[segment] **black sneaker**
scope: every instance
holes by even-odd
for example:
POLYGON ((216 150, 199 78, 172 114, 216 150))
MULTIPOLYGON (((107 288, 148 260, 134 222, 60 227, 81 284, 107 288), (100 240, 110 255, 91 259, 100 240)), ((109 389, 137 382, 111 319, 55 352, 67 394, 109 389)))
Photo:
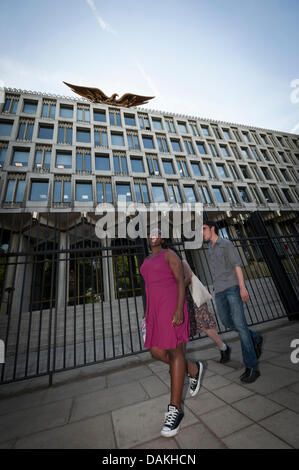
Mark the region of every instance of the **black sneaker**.
POLYGON ((184 415, 185 414, 181 411, 175 406, 170 404, 169 406, 168 404, 168 411, 165 415, 165 419, 163 427, 161 431, 161 435, 164 437, 173 437, 179 432, 181 420, 183 419, 184 415))
POLYGON ((203 365, 199 360, 196 364, 198 368, 198 372, 197 373, 193 378, 188 374, 189 380, 189 390, 191 397, 194 397, 198 392, 200 388, 201 382, 201 378, 203 371, 203 365))
POLYGON ((230 361, 231 349, 227 344, 227 349, 224 351, 220 350, 221 356, 221 358, 219 362, 223 364, 228 362, 230 361))
POLYGON ((248 376, 250 372, 250 369, 248 368, 246 368, 245 371, 240 377, 241 381, 245 376, 248 376))
POLYGON ((261 356, 262 352, 263 337, 261 335, 259 341, 254 343, 254 347, 256 354, 257 358, 259 358, 261 356))
POLYGON ((241 379, 242 382, 245 383, 252 383, 257 380, 260 375, 260 372, 256 370, 252 369, 245 369, 248 371, 241 379))

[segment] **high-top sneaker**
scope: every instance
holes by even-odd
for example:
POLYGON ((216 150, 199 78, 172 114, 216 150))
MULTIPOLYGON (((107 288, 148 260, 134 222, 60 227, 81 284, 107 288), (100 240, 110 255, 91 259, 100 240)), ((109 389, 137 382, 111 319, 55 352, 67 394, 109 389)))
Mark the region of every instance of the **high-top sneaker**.
POLYGON ((165 415, 165 419, 163 427, 161 431, 161 435, 164 437, 173 437, 179 432, 181 420, 183 419, 184 415, 185 414, 181 411, 174 405, 169 404, 168 407, 168 411, 165 415))

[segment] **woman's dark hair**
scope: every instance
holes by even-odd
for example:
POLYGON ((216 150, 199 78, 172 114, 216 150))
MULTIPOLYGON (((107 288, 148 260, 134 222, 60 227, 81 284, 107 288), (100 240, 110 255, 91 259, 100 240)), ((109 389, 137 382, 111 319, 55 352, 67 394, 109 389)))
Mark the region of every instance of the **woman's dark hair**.
POLYGON ((215 229, 215 234, 218 235, 219 233, 219 228, 217 223, 216 222, 208 221, 209 222, 204 222, 203 225, 207 225, 210 228, 214 227, 215 229))

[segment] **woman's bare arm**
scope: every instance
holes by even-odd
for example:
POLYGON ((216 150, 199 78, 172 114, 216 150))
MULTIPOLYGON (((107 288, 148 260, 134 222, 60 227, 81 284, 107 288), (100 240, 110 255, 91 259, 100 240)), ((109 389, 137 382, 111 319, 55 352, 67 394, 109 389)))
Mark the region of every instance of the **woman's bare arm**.
POLYGON ((178 296, 177 307, 174 313, 173 322, 172 321, 173 326, 178 326, 182 324, 184 320, 183 307, 184 304, 185 292, 184 275, 182 263, 179 257, 175 253, 170 250, 167 250, 165 257, 172 271, 177 283, 178 289, 178 296))

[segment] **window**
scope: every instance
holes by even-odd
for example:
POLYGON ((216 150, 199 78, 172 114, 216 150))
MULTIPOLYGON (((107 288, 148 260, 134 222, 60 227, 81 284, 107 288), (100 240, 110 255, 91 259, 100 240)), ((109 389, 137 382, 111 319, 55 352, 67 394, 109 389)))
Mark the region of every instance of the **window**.
POLYGON ((242 154, 245 159, 249 159, 251 158, 249 153, 249 149, 245 148, 241 148, 242 154))
POLYGON ((227 178, 228 176, 225 166, 220 164, 217 164, 216 166, 219 174, 221 178, 227 178))
POLYGON ((229 201, 232 204, 237 204, 238 202, 238 200, 236 196, 234 188, 231 186, 225 186, 226 193, 229 201))
POLYGON ((272 186, 272 191, 275 196, 277 201, 279 201, 279 203, 284 204, 284 202, 280 194, 280 193, 277 188, 273 187, 272 186))
POLYGON ((115 110, 111 110, 109 111, 109 115, 110 125, 113 126, 121 126, 121 120, 119 111, 115 110))
POLYGON ((130 114, 126 114, 124 115, 125 119, 125 125, 128 126, 136 126, 135 117, 135 116, 130 114))
POLYGON ((206 186, 198 185, 198 189, 200 194, 202 204, 212 204, 212 200, 208 189, 206 186))
POLYGON ((2 146, 0 142, 0 167, 1 169, 4 165, 6 156, 7 148, 4 143, 3 145, 2 143, 2 146))
POLYGON ((272 178, 272 176, 269 171, 268 168, 264 167, 260 167, 260 169, 261 169, 264 176, 266 180, 271 180, 272 178))
POLYGON ((192 141, 190 140, 184 139, 184 143, 187 155, 188 154, 193 154, 195 153, 194 150, 192 143, 192 141))
POLYGON ((196 142, 197 148, 200 154, 207 154, 204 143, 196 142))
POLYGON ((250 168, 254 175, 257 181, 262 181, 262 179, 260 175, 257 167, 253 165, 251 165, 250 168))
POLYGON ((268 143, 265 135, 260 135, 260 138, 262 142, 262 145, 268 145, 268 143))
MULTIPOLYGON (((277 143, 274 138, 271 134, 268 134, 268 140, 270 140, 273 146, 276 147, 277 145, 277 143)), ((280 143, 279 138, 276 139, 279 141, 279 142, 281 146, 281 141, 280 143)))
POLYGON ((171 143, 173 151, 176 152, 180 152, 182 151, 181 146, 179 140, 175 140, 171 139, 171 143))
POLYGON ((264 159, 267 161, 271 161, 271 160, 268 154, 267 150, 263 149, 260 150, 262 154, 264 159))
POLYGON ((76 201, 88 202, 93 200, 92 197, 92 183, 86 182, 76 182, 76 201))
POLYGON ((196 136, 200 136, 198 129, 195 123, 193 123, 189 122, 189 124, 191 128, 193 136, 198 137, 196 136))
POLYGON ((207 126, 201 126, 202 131, 204 136, 210 136, 210 134, 209 130, 207 126))
POLYGON ((204 176, 201 169, 200 164, 198 163, 193 162, 192 164, 191 162, 192 169, 195 176, 195 177, 200 176, 204 176))
POLYGON ((144 148, 149 149, 154 149, 154 147, 153 138, 150 136, 142 136, 143 144, 144 148))
POLYGON ((224 195, 223 197, 222 189, 219 187, 213 187, 214 194, 217 202, 221 203, 225 202, 224 195))
POLYGON ((141 129, 150 130, 150 125, 149 120, 147 115, 138 115, 139 123, 141 129))
POLYGON ((22 202, 24 197, 25 184, 25 180, 17 179, 8 179, 6 193, 4 202, 11 202, 9 203, 16 202, 14 203, 22 202))
POLYGON ((228 129, 224 129, 222 130, 224 135, 227 140, 230 140, 231 138, 230 133, 228 129))
POLYGON ((249 133, 244 131, 242 131, 242 134, 246 143, 247 141, 248 143, 252 141, 251 140, 249 136, 249 133))
POLYGON ((177 165, 179 172, 180 176, 183 177, 188 177, 190 176, 188 171, 186 161, 181 159, 177 159, 177 165))
POLYGON ((38 138, 43 139, 53 139, 53 137, 54 127, 50 125, 45 124, 41 124, 40 123, 39 128, 38 138))
POLYGON ((111 132, 111 139, 112 145, 117 146, 124 146, 124 139, 123 134, 111 132))
POLYGON ((237 147, 235 144, 231 144, 230 147, 232 151, 235 158, 240 160, 241 159, 238 148, 237 147))
POLYGON ((54 183, 53 202, 56 203, 62 203, 62 202, 66 203, 70 203, 71 201, 71 181, 60 180, 56 180, 54 183))
POLYGON ((156 118, 152 118, 153 125, 154 129, 159 130, 163 130, 161 119, 156 118))
POLYGON ((217 139, 221 140, 222 139, 221 135, 217 126, 212 126, 213 131, 216 138, 217 139))
POLYGON ((139 172, 143 173, 145 171, 144 168, 143 161, 142 157, 131 157, 131 164, 132 172, 139 172))
POLYGON ((134 185, 134 189, 137 203, 149 203, 149 197, 147 185, 145 182, 135 182, 134 185))
POLYGON ((209 178, 216 178, 216 177, 212 164, 208 162, 203 162, 204 167, 206 174, 209 178))
POLYGON ((232 128, 232 131, 235 138, 238 142, 241 142, 241 140, 238 130, 236 128, 232 128))
POLYGON ((56 104, 55 101, 48 101, 44 100, 43 102, 42 111, 42 117, 55 119, 56 108, 56 104))
POLYGON ((234 164, 230 164, 228 165, 232 176, 235 180, 238 180, 239 178, 239 174, 237 170, 235 165, 234 164))
POLYGON ((121 154, 114 154, 113 157, 114 170, 115 174, 128 174, 127 160, 125 155, 121 154))
POLYGON ((57 151, 56 156, 56 168, 72 168, 72 153, 70 152, 63 152, 57 151))
POLYGON ((65 118, 73 118, 73 106, 67 105, 60 105, 60 117, 65 118))
POLYGON ((178 184, 174 184, 168 183, 168 189, 170 197, 170 202, 173 203, 182 203, 182 200, 180 190, 178 184))
POLYGON ((88 122, 90 122, 90 111, 89 107, 84 106, 80 105, 78 105, 77 110, 77 121, 88 122))
POLYGON ((138 135, 134 133, 127 133, 127 137, 129 149, 133 149, 140 150, 140 146, 139 142, 138 135))
POLYGON ((248 168, 245 166, 240 166, 240 169, 245 179, 249 179, 251 178, 248 172, 248 168))
POLYGON ((96 154, 95 157, 95 170, 110 171, 110 160, 109 155, 104 155, 96 154))
POLYGON ((32 140, 33 130, 33 125, 34 125, 33 121, 20 119, 20 122, 18 134, 17 139, 22 140, 32 140))
POLYGON ((186 123, 182 122, 178 122, 178 127, 181 133, 188 133, 186 125, 186 123))
POLYGON ((175 133, 175 129, 173 120, 171 119, 165 119, 166 127, 168 132, 171 133, 175 133))
POLYGON ((157 136, 158 147, 160 152, 163 153, 169 153, 169 150, 166 138, 163 136, 157 136))
POLYGON ((242 199, 245 203, 249 203, 250 202, 247 192, 246 188, 238 188, 239 192, 240 195, 242 199))
POLYGON ((125 196, 125 200, 128 201, 132 201, 132 196, 131 191, 130 184, 116 183, 116 193, 117 201, 121 195, 121 197, 125 196))
POLYGON ((268 203, 273 203, 273 200, 268 189, 269 188, 261 188, 261 190, 265 198, 268 203))
POLYGON ((147 158, 148 169, 151 176, 152 175, 160 175, 160 171, 158 161, 156 157, 148 155, 147 158))
POLYGON ((102 203, 112 203, 113 201, 112 188, 111 182, 101 181, 103 182, 98 182, 96 183, 97 195, 97 202, 102 203))
POLYGON ((30 150, 24 149, 15 149, 13 155, 13 160, 12 165, 22 167, 28 166, 29 156, 30 150))
POLYGON ((230 156, 228 152, 227 147, 223 145, 220 145, 221 153, 222 151, 222 156, 226 158, 230 156))
POLYGON ((250 189, 254 200, 257 204, 262 204, 262 200, 260 195, 259 192, 255 186, 249 186, 250 189))
POLYGON ((37 109, 37 101, 24 100, 23 112, 26 113, 31 114, 35 114, 37 109))
POLYGON ((164 187, 163 185, 152 185, 152 189, 153 197, 155 202, 166 202, 164 187))
POLYGON ((5 113, 16 114, 18 104, 19 100, 18 97, 11 96, 7 96, 2 112, 5 113))
POLYGON ((193 187, 189 186, 184 186, 185 197, 186 197, 187 202, 195 202, 197 201, 193 187))
POLYGON ((72 144, 72 127, 70 124, 66 123, 59 123, 58 130, 58 138, 57 142, 59 143, 72 144))
POLYGON ((208 142, 208 146, 210 150, 210 152, 213 156, 217 158, 218 157, 219 159, 219 155, 216 147, 214 143, 210 142, 208 142))
POLYGON ((284 152, 283 151, 279 151, 278 153, 280 157, 281 160, 285 163, 289 163, 286 157, 284 152))
POLYGON ((101 122, 106 122, 106 112, 104 110, 100 110, 94 109, 93 111, 94 121, 101 122))
POLYGON ((105 128, 95 128, 94 132, 94 136, 95 146, 102 147, 108 147, 108 145, 107 132, 105 128))
POLYGON ((12 127, 13 125, 13 121, 6 121, 2 120, 4 121, 0 121, 0 136, 5 136, 9 137, 11 134, 12 127))
POLYGON ((282 191, 288 203, 292 203, 294 202, 292 198, 288 189, 284 188, 282 188, 282 191))
POLYGON ((173 164, 172 160, 162 160, 164 170, 165 174, 175 174, 174 167, 173 169, 173 164))
POLYGON ((256 144, 260 145, 260 141, 257 134, 256 133, 252 131, 252 135, 254 140, 256 143, 256 144))
POLYGON ((84 149, 81 150, 77 150, 76 157, 76 170, 79 171, 86 171, 91 172, 91 155, 89 151, 84 149))
POLYGON ((77 139, 76 137, 77 142, 90 143, 90 129, 77 128, 77 139))
POLYGON ((40 181, 36 180, 36 181, 33 180, 31 184, 31 189, 30 196, 29 200, 32 201, 44 201, 44 202, 48 200, 48 184, 49 186, 48 180, 40 181))
POLYGON ((254 147, 250 147, 252 153, 255 159, 255 160, 260 161, 260 158, 258 154, 256 149, 254 147))
POLYGON ((37 147, 36 153, 35 156, 35 168, 40 168, 50 170, 51 160, 51 147, 37 147))

